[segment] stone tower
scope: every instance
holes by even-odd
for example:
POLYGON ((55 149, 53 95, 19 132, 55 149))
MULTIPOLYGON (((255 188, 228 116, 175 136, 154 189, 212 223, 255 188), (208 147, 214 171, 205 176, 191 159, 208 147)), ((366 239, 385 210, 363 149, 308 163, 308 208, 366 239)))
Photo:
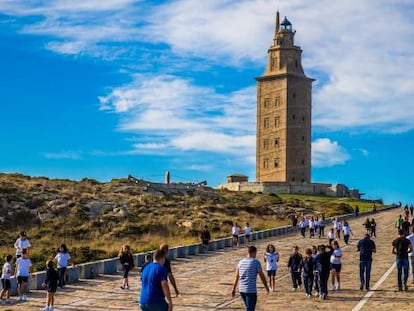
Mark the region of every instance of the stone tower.
POLYGON ((257 125, 256 158, 256 182, 311 182, 311 96, 313 79, 306 77, 301 64, 301 48, 294 45, 294 32, 291 24, 286 17, 280 23, 279 12, 276 12, 276 26, 272 45, 268 51, 268 61, 266 69, 263 75, 257 78, 257 125))

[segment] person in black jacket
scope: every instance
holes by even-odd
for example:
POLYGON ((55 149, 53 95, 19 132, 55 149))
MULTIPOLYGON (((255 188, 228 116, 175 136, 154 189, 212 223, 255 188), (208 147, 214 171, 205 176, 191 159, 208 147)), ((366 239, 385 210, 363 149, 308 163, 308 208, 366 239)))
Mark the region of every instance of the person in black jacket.
POLYGON ((312 294, 312 288, 314 280, 314 272, 313 274, 314 268, 314 264, 312 256, 312 251, 309 247, 305 252, 305 255, 302 260, 301 267, 302 265, 303 275, 303 281, 306 293, 307 298, 311 298, 312 294))
POLYGON ((327 298, 328 292, 328 282, 330 271, 331 266, 330 262, 330 258, 332 253, 332 249, 331 246, 318 245, 318 252, 314 259, 314 264, 315 268, 314 269, 319 276, 319 297, 323 300, 327 298))
POLYGON ((52 260, 48 260, 46 263, 47 268, 46 273, 46 277, 44 283, 42 283, 42 287, 45 287, 47 291, 46 298, 46 304, 45 308, 41 309, 44 311, 51 311, 53 310, 54 300, 54 294, 56 293, 57 289, 59 276, 57 272, 54 268, 54 264, 52 260))
POLYGON ((288 263, 288 267, 291 274, 291 277, 293 286, 292 291, 296 291, 299 287, 300 288, 302 284, 301 275, 301 268, 302 256, 299 252, 299 250, 298 246, 294 246, 292 250, 292 254, 289 259, 288 263))
POLYGON ((121 286, 120 285, 121 289, 129 289, 128 275, 130 270, 133 269, 134 265, 133 255, 132 254, 129 246, 127 245, 123 245, 120 250, 118 255, 122 266, 123 274, 123 282, 121 286))

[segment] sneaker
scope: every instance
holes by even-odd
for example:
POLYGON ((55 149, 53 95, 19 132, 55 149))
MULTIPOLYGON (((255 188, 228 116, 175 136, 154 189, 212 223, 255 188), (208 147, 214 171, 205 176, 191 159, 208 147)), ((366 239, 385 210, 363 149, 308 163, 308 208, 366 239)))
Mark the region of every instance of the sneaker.
POLYGON ((124 286, 120 286, 120 288, 124 290, 126 288, 124 286))
POLYGON ((6 299, 5 302, 7 304, 11 304, 11 300, 10 299, 6 299))
POLYGON ((4 305, 5 304, 5 300, 3 299, 1 299, 0 302, 1 305, 4 305))
POLYGON ((23 301, 22 296, 19 296, 17 300, 19 302, 23 301))
POLYGON ((337 289, 335 285, 332 286, 332 291, 336 291, 336 289, 337 289))
POLYGON ((297 291, 297 288, 294 288, 293 286, 292 291, 293 292, 297 291))
POLYGON ((363 288, 363 285, 360 285, 360 289, 362 292, 363 288))
POLYGON ((27 301, 27 299, 28 299, 26 294, 23 294, 23 298, 22 296, 23 301, 27 301))
POLYGON ((50 308, 47 306, 41 309, 43 311, 50 311, 50 308))
POLYGON ((305 295, 308 297, 306 298, 311 298, 313 296, 310 294, 305 295))
POLYGON ((404 290, 407 291, 408 291, 408 288, 407 283, 404 283, 404 290))
POLYGON ((402 291, 402 287, 400 287, 399 286, 398 291, 402 291))
POLYGON ((128 290, 129 288, 128 284, 126 287, 125 285, 125 289, 128 290))

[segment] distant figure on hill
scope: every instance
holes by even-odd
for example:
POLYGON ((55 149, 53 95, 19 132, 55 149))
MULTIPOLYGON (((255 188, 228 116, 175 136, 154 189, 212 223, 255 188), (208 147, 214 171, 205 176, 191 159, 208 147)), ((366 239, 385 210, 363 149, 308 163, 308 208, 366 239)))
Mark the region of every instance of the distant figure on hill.
POLYGON ((411 204, 409 208, 411 216, 413 217, 414 215, 414 206, 411 204))
POLYGON ((236 289, 238 285, 239 291, 242 298, 244 302, 246 307, 246 311, 254 311, 256 306, 257 300, 257 275, 259 275, 261 280, 265 287, 268 293, 269 292, 269 288, 259 260, 256 259, 257 249, 253 246, 248 246, 248 252, 247 257, 243 258, 238 264, 232 290, 232 297, 235 297, 236 289))
POLYGON ((405 233, 403 229, 399 229, 399 237, 392 242, 392 253, 396 255, 397 278, 398 286, 398 290, 402 292, 403 286, 404 281, 404 290, 407 291, 408 289, 407 281, 408 279, 409 265, 408 258, 408 254, 412 252, 412 246, 410 241, 405 237, 405 233), (402 274, 404 274, 403 281, 402 278, 402 274))
POLYGON ((297 226, 298 222, 298 216, 295 214, 292 218, 292 226, 295 227, 297 226))
POLYGON ((251 237, 252 229, 250 225, 248 224, 250 223, 246 223, 246 225, 244 229, 245 238, 245 242, 246 244, 250 242, 251 241, 251 237))
POLYGON ((139 304, 142 311, 151 311, 155 310, 164 311, 173 311, 173 305, 169 288, 167 279, 168 277, 168 273, 165 264, 166 255, 162 249, 159 249, 154 252, 153 258, 153 262, 147 265, 143 272, 142 277, 141 295, 140 297, 139 304))
POLYGON ((202 230, 200 238, 202 243, 202 248, 203 252, 207 253, 208 251, 209 241, 211 240, 211 236, 207 226, 204 226, 203 230, 202 230))
POLYGON ((376 226, 377 226, 376 222, 374 218, 372 218, 370 222, 370 235, 371 237, 375 237, 376 239, 376 226))
POLYGON ((164 265, 167 269, 168 275, 168 277, 175 291, 176 297, 180 294, 179 293, 174 276, 172 272, 171 265, 171 263, 167 256, 168 256, 169 248, 168 244, 162 244, 161 246, 160 244, 160 249, 164 252, 165 256, 165 260, 164 265))
POLYGON ((372 207, 372 213, 376 213, 377 210, 375 202, 372 207))
POLYGON ((134 269, 134 263, 133 256, 130 249, 129 245, 123 245, 119 251, 118 255, 122 266, 123 274, 123 281, 121 286, 119 287, 122 289, 129 289, 129 282, 128 278, 130 270, 134 269))
POLYGON ((66 276, 68 264, 71 257, 65 244, 61 244, 55 257, 55 259, 57 262, 57 270, 59 277, 58 287, 63 288, 66 283, 66 276))
POLYGON ((359 215, 359 207, 357 204, 355 207, 355 216, 358 217, 359 215))
POLYGON ((365 222, 363 224, 366 230, 366 234, 367 234, 371 235, 371 223, 369 218, 366 218, 365 222))
POLYGON ((402 229, 402 224, 404 220, 402 217, 402 215, 399 215, 399 216, 395 222, 395 228, 398 230, 402 229))
POLYGON ((21 253, 23 249, 26 249, 27 253, 28 251, 28 250, 31 246, 29 241, 26 235, 26 232, 21 230, 19 238, 15 241, 14 246, 16 249, 16 258, 17 258, 21 257, 21 253))
POLYGON ((232 225, 232 245, 237 247, 239 244, 239 238, 240 228, 237 223, 234 223, 233 227, 232 225))

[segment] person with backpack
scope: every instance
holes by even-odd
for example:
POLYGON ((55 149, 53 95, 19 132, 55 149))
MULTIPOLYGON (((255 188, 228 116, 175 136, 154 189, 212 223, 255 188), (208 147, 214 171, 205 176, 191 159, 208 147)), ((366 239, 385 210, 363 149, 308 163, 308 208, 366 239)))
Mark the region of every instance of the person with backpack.
POLYGON ((402 292, 403 286, 402 277, 402 273, 405 273, 403 278, 404 282, 404 290, 407 291, 408 289, 407 281, 408 279, 409 264, 408 259, 408 254, 412 252, 412 246, 410 241, 405 237, 405 233, 403 229, 399 229, 399 237, 392 242, 392 253, 396 255, 397 278, 398 286, 398 290, 402 292))
POLYGON ((366 233, 364 238, 360 240, 357 245, 357 250, 360 254, 360 266, 359 264, 360 272, 360 290, 364 290, 364 284, 366 290, 369 291, 370 287, 370 278, 372 263, 372 254, 376 252, 376 246, 374 241, 370 239, 370 234, 366 233))

